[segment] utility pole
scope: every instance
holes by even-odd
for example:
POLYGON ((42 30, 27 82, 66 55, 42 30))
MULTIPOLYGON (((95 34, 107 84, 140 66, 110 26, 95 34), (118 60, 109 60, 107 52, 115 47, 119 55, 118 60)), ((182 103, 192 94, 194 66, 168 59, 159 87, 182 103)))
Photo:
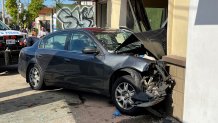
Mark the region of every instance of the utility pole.
POLYGON ((18 0, 18 16, 17 23, 19 26, 20 22, 19 21, 20 15, 22 11, 21 8, 22 10, 22 2, 21 4, 20 0, 18 0))
POLYGON ((4 4, 4 0, 2 0, 2 22, 5 23, 5 15, 4 4))

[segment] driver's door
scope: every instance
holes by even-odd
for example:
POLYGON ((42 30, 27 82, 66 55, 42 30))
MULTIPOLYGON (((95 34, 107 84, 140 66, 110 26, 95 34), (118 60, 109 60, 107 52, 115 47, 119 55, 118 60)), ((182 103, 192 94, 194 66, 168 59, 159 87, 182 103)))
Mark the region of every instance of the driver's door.
POLYGON ((103 89, 104 83, 103 84, 104 70, 104 65, 102 61, 104 58, 104 54, 103 56, 100 52, 98 55, 94 54, 85 54, 81 51, 86 47, 93 47, 93 46, 97 47, 97 46, 94 40, 85 33, 84 32, 80 32, 76 31, 78 32, 73 32, 68 46, 68 52, 66 56, 68 61, 67 65, 65 66, 68 66, 69 72, 68 78, 66 78, 64 79, 68 81, 67 82, 73 85, 77 85, 77 87, 91 89, 103 89))

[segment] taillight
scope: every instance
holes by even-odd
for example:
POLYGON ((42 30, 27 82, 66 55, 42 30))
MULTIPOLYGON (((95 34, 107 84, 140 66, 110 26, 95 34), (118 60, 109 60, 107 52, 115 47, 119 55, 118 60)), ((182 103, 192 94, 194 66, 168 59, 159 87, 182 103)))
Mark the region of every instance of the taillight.
POLYGON ((3 38, 4 40, 11 39, 16 39, 18 37, 14 35, 15 36, 4 36, 3 38))
POLYGON ((9 39, 9 36, 5 36, 3 37, 4 39, 5 40, 9 39))
POLYGON ((11 36, 11 39, 16 39, 18 37, 16 36, 11 36))
POLYGON ((4 44, 3 37, 0 37, 1 38, 0 41, 0 47, 3 47, 3 42, 4 44))

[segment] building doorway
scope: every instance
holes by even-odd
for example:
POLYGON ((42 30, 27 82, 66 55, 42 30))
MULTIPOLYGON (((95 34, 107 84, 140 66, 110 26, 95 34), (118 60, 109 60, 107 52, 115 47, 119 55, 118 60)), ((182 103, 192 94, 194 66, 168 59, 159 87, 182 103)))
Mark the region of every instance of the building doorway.
POLYGON ((142 32, 160 29, 161 28, 163 28, 163 26, 166 26, 168 9, 168 1, 164 0, 162 2, 150 0, 127 0, 127 12, 126 25, 127 27, 135 32, 142 32))
POLYGON ((107 27, 107 2, 98 2, 97 5, 97 9, 96 7, 97 11, 97 18, 96 16, 97 20, 96 18, 97 22, 97 27, 107 27))

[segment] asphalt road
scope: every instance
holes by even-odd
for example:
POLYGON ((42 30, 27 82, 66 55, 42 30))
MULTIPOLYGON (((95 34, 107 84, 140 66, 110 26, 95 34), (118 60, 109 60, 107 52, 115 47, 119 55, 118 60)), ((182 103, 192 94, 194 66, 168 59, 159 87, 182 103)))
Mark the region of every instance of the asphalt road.
POLYGON ((63 88, 53 88, 41 91, 36 91, 31 89, 28 84, 25 80, 17 71, 17 67, 15 64, 14 66, 4 67, 0 67, 0 123, 134 123, 172 123, 172 121, 167 119, 161 119, 149 114, 145 110, 145 114, 140 116, 135 117, 122 115, 118 117, 112 116, 116 108, 110 102, 109 98, 104 96, 95 94, 62 89, 63 88))

